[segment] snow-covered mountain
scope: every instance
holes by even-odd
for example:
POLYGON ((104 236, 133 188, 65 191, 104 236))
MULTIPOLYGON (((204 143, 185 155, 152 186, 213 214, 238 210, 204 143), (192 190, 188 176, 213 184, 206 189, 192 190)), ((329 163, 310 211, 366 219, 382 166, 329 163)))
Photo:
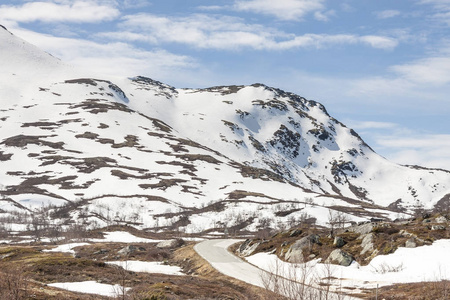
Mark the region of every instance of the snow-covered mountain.
POLYGON ((430 208, 450 197, 450 171, 396 165, 376 154, 354 131, 330 116, 321 104, 281 90, 263 85, 214 87, 205 89, 178 89, 145 77, 113 78, 102 76, 93 71, 77 70, 15 36, 0 26, 0 184, 1 190, 0 215, 9 216, 15 211, 31 211, 46 204, 62 206, 53 217, 59 219, 82 220, 92 224, 131 223, 140 228, 177 226, 188 232, 196 232, 211 228, 237 227, 253 230, 263 226, 276 227, 312 216, 321 224, 326 223, 329 209, 344 212, 354 221, 373 217, 394 217, 401 211, 406 212, 419 205, 430 208))

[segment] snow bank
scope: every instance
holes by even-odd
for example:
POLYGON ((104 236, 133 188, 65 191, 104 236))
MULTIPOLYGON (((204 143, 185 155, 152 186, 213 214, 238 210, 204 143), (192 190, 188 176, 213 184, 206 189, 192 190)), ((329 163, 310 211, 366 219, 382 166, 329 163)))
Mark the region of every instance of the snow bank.
MULTIPOLYGON (((343 287, 364 288, 373 288, 376 284, 383 285, 391 285, 397 283, 406 283, 430 281, 450 280, 450 261, 447 254, 450 253, 450 240, 439 240, 430 245, 413 248, 400 248, 394 253, 387 255, 380 255, 374 258, 368 266, 361 266, 355 262, 347 267, 332 265, 331 268, 332 276, 343 279, 340 283, 343 287)), ((293 268, 300 270, 305 270, 305 265, 300 264, 296 266, 292 264, 281 261, 275 255, 266 253, 259 253, 254 255, 247 257, 247 261, 257 266, 262 269, 273 272, 276 268, 279 270, 289 270, 293 268)), ((307 268, 312 270, 311 276, 320 276, 328 274, 328 266, 319 262, 319 260, 314 260, 307 263, 307 268)))
POLYGON ((105 238, 103 239, 92 239, 89 241, 96 243, 108 242, 129 243, 157 243, 161 241, 162 240, 158 240, 143 238, 137 237, 127 232, 119 231, 115 231, 117 232, 105 232, 105 238))
POLYGON ((119 266, 127 270, 135 272, 157 273, 161 274, 172 275, 186 275, 182 273, 182 272, 180 267, 176 266, 165 265, 161 262, 157 262, 135 261, 113 261, 105 263, 111 264, 119 266))
MULTIPOLYGON (((116 285, 104 284, 93 281, 85 281, 83 282, 76 282, 56 283, 52 283, 47 285, 53 287, 54 287, 71 291, 91 294, 95 294, 105 296, 114 297, 118 295, 122 291, 122 287, 116 283, 116 285)), ((128 290, 131 288, 126 288, 124 289, 128 290)))
POLYGON ((71 249, 81 246, 89 245, 89 243, 67 243, 69 244, 65 244, 57 246, 56 248, 43 250, 43 252, 56 252, 73 253, 74 255, 75 251, 71 249))

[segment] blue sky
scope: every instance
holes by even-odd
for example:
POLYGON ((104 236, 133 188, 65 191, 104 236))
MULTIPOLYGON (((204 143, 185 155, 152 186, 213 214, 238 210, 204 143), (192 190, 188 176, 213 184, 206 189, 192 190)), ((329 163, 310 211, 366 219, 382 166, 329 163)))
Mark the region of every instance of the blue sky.
POLYGON ((82 0, 78 1, 58 0, 27 1, 23 0, 3 0, 0 6, 0 23, 19 36, 69 63, 105 73, 127 76, 144 75, 178 87, 205 87, 217 85, 264 83, 323 103, 330 114, 354 129, 380 154, 398 163, 450 169, 450 30, 450 0, 216 0, 82 0))

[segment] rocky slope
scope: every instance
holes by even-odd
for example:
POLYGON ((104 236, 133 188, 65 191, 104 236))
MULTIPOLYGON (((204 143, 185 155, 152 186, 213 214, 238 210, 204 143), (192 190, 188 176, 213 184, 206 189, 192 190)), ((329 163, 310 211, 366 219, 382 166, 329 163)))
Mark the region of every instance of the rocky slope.
POLYGON ((395 217, 418 206, 429 208, 447 201, 450 193, 450 172, 400 166, 386 160, 374 152, 354 131, 330 116, 322 104, 264 85, 211 87, 207 89, 177 89, 146 77, 108 78, 90 71, 77 70, 22 40, 0 27, 0 106, 0 214, 14 228, 19 227, 11 217, 19 212, 31 215, 40 207, 50 205, 51 217, 58 222, 76 221, 98 226, 119 223, 131 223, 140 228, 180 229, 190 233, 215 228, 222 231, 226 228, 256 230, 262 227, 277 227, 314 217, 319 224, 326 224, 330 209, 344 212, 347 218, 357 221, 373 217, 395 217))

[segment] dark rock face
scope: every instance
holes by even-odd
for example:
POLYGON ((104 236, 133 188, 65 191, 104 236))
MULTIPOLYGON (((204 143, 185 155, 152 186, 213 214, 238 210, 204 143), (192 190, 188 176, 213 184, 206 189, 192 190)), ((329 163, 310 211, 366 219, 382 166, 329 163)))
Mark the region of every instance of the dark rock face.
POLYGON ((335 247, 340 248, 344 246, 345 244, 345 242, 343 238, 341 237, 335 237, 333 244, 335 247))

